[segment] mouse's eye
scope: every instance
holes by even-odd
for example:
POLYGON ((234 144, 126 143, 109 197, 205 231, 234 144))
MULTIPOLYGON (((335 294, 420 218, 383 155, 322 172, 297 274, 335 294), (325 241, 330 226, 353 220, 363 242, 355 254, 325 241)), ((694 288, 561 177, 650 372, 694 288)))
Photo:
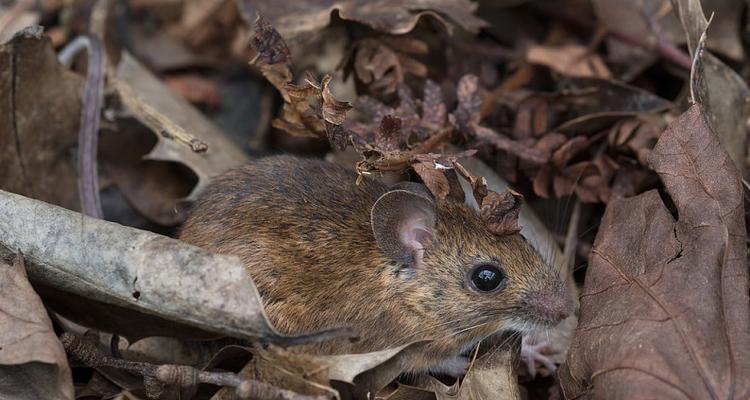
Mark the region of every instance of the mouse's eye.
POLYGON ((476 267, 473 270, 470 274, 470 279, 473 286, 478 290, 482 292, 489 292, 498 288, 505 281, 505 276, 501 269, 491 264, 484 264, 476 267))

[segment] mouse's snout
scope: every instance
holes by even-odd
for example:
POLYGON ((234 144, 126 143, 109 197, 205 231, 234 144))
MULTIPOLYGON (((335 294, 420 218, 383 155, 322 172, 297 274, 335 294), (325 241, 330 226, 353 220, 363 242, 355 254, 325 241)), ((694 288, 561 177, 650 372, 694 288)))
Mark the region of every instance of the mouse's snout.
POLYGON ((548 325, 555 325, 572 314, 573 310, 573 304, 564 291, 550 293, 536 292, 529 293, 523 301, 523 306, 532 318, 548 325))

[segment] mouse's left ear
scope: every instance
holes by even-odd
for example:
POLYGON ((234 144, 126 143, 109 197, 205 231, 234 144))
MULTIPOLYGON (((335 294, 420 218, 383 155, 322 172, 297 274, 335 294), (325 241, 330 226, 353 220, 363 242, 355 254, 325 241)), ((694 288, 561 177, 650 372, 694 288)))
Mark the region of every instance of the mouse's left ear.
POLYGON ((378 199, 373 206, 371 212, 371 224, 374 236, 379 247, 385 256, 393 260, 414 266, 418 266, 421 262, 424 251, 435 238, 436 213, 434 200, 429 191, 424 185, 411 182, 404 182, 395 185, 378 199))

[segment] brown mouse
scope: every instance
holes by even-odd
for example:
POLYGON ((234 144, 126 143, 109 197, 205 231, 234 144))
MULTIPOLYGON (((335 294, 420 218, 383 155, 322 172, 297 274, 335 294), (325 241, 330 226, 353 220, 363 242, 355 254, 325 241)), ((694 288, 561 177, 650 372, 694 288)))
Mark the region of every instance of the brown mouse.
POLYGON ((408 361, 404 371, 429 371, 460 375, 467 363, 463 354, 489 335, 511 330, 522 332, 554 325, 572 312, 573 303, 557 270, 546 263, 520 234, 498 236, 489 231, 474 208, 454 201, 434 199, 422 184, 407 182, 390 187, 367 177, 357 185, 355 172, 321 160, 271 155, 220 175, 202 192, 178 235, 180 239, 214 252, 238 255, 255 281, 270 319, 281 332, 292 333, 344 326, 355 328, 362 338, 358 341, 338 340, 302 346, 299 351, 322 354, 361 353, 382 350, 424 339, 434 339, 422 353, 408 361))

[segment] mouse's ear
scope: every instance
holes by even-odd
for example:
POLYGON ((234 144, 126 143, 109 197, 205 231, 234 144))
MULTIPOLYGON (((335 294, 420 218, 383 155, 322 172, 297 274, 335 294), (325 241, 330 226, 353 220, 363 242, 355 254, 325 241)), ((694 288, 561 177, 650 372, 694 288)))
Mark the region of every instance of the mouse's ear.
POLYGON ((435 234, 436 213, 434 200, 427 188, 420 184, 411 182, 404 182, 395 185, 378 199, 373 206, 371 212, 371 223, 374 236, 379 247, 385 256, 393 260, 416 266, 420 264, 424 250, 434 238, 435 234))

